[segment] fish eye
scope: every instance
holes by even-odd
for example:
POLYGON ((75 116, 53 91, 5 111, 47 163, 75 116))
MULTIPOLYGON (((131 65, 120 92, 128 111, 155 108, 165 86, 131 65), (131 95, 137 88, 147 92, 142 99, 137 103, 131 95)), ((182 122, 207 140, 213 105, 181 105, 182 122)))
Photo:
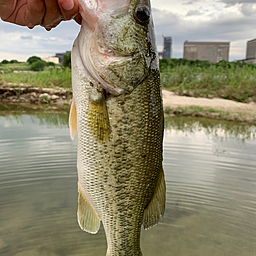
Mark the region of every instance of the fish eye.
POLYGON ((150 12, 148 8, 149 7, 143 6, 138 6, 135 10, 135 16, 138 22, 144 24, 148 22, 150 18, 150 12))

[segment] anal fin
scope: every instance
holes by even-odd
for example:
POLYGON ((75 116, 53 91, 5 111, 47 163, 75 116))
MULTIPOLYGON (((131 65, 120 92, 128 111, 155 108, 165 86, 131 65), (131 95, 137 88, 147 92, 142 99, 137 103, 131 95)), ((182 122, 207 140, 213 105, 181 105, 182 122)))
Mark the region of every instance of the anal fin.
POLYGON ((96 234, 98 231, 100 227, 100 219, 98 215, 96 214, 94 210, 85 197, 79 190, 78 203, 78 209, 77 213, 78 221, 79 225, 82 230, 92 234, 96 234))
POLYGON ((158 180, 156 188, 153 196, 150 202, 144 211, 143 222, 144 229, 148 229, 152 227, 157 224, 160 218, 160 216, 163 216, 165 209, 166 188, 165 184, 164 173, 162 169, 161 169, 158 180))

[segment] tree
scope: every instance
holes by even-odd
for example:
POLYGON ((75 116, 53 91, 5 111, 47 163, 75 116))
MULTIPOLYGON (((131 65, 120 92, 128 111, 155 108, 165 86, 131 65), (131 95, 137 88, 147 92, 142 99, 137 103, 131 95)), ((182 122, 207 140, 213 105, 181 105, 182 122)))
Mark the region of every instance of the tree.
POLYGON ((8 64, 9 62, 9 61, 5 59, 0 63, 4 64, 8 64))
POLYGON ((20 63, 16 60, 12 60, 8 63, 14 64, 15 63, 20 63))
POLYGON ((33 63, 39 60, 41 60, 42 61, 40 57, 35 56, 31 56, 33 57, 28 58, 27 62, 31 65, 33 63))
POLYGON ((64 54, 63 59, 63 63, 62 63, 64 67, 72 68, 71 67, 71 51, 70 53, 64 54))

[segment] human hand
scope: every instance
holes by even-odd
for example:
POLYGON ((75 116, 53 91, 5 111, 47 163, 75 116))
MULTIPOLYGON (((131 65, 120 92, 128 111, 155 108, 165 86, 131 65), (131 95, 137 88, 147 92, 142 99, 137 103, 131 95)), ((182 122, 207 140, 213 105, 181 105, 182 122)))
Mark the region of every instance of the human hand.
POLYGON ((41 25, 48 31, 55 27, 63 20, 69 20, 73 18, 79 23, 81 23, 81 19, 80 15, 77 15, 79 10, 78 0, 0 0, 0 16, 3 21, 14 23, 18 25, 25 26, 32 28, 37 25, 41 25))

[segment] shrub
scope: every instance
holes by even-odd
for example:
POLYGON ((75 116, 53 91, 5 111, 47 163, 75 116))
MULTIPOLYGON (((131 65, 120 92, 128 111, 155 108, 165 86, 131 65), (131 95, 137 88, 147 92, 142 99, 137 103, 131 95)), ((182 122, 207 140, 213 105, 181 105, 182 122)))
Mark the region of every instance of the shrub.
POLYGON ((12 60, 8 63, 14 64, 15 63, 20 63, 16 60, 12 60))
POLYGON ((50 67, 54 67, 55 65, 55 63, 53 62, 47 62, 46 65, 50 67))
POLYGON ((34 62, 31 64, 31 70, 34 71, 43 71, 45 66, 47 66, 47 63, 45 61, 41 60, 38 60, 34 62))
POLYGON ((71 68, 71 53, 68 53, 64 55, 63 58, 63 66, 66 67, 71 68))
POLYGON ((4 64, 8 64, 9 62, 9 61, 5 59, 0 63, 4 64))
POLYGON ((33 63, 39 60, 41 60, 42 61, 40 57, 35 56, 31 56, 33 57, 28 58, 27 62, 31 65, 33 63))

